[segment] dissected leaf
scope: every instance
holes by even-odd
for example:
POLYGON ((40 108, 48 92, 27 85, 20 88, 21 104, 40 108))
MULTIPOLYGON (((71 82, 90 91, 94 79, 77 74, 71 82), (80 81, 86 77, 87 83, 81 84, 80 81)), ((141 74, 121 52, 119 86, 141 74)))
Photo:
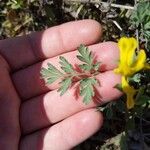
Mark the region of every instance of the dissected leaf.
POLYGON ((61 68, 64 72, 69 73, 73 73, 74 71, 73 67, 64 57, 60 56, 59 59, 60 57, 60 62, 59 63, 61 64, 61 68))
POLYGON ((56 67, 49 63, 48 64, 48 68, 47 69, 45 68, 41 68, 41 72, 40 72, 42 77, 46 82, 46 83, 50 84, 54 82, 58 79, 63 75, 56 67))
POLYGON ((83 70, 88 71, 90 71, 92 69, 93 65, 92 66, 93 62, 93 59, 92 54, 86 46, 82 45, 81 44, 79 48, 78 49, 78 50, 80 54, 81 55, 77 55, 77 58, 81 61, 85 63, 81 65, 78 66, 83 70))
POLYGON ((79 66, 82 70, 89 71, 91 70, 91 66, 90 66, 87 64, 81 64, 83 65, 79 65, 79 66))
POLYGON ((92 96, 93 98, 95 94, 94 89, 94 85, 98 84, 97 80, 93 78, 86 78, 82 80, 81 79, 80 86, 80 95, 84 97, 83 100, 84 103, 87 104, 92 100, 92 96))
POLYGON ((72 83, 72 78, 67 78, 61 81, 63 82, 60 82, 60 89, 59 87, 58 92, 60 92, 61 97, 68 89, 71 85, 72 83))
POLYGON ((79 60, 83 62, 84 63, 78 66, 83 70, 83 72, 79 72, 74 69, 72 65, 72 64, 69 63, 67 59, 62 56, 59 57, 60 61, 59 63, 61 68, 64 72, 65 73, 63 73, 54 66, 52 64, 48 63, 48 68, 42 68, 41 71, 42 78, 44 78, 46 82, 46 83, 50 84, 54 82, 59 79, 63 80, 59 83, 60 87, 58 90, 59 93, 60 91, 60 95, 62 95, 71 87, 73 80, 76 76, 78 77, 80 81, 80 95, 83 96, 83 101, 86 105, 87 104, 91 101, 93 96, 95 96, 94 87, 97 84, 99 84, 98 80, 97 80, 92 76, 95 76, 98 72, 100 65, 99 61, 94 63, 92 55, 88 48, 83 45, 81 45, 78 50, 79 50, 80 55, 77 56, 79 60), (79 76, 80 77, 82 78, 80 80, 79 76))
POLYGON ((138 82, 138 84, 141 80, 141 76, 143 76, 139 73, 138 73, 134 75, 131 80, 135 81, 133 82, 138 82))
POLYGON ((49 84, 51 84, 57 80, 59 78, 56 76, 52 76, 54 77, 48 78, 47 79, 46 83, 49 84))
POLYGON ((96 71, 98 71, 100 67, 100 62, 97 62, 97 63, 93 65, 93 69, 96 71))
POLYGON ((48 69, 51 73, 56 74, 61 76, 62 74, 57 68, 50 63, 46 64, 48 65, 48 69))
POLYGON ((80 45, 80 48, 79 46, 78 50, 80 54, 81 55, 77 55, 77 57, 80 61, 85 62, 83 64, 79 65, 80 68, 85 71, 92 71, 90 70, 98 71, 100 66, 100 62, 98 62, 94 63, 94 60, 92 54, 89 50, 88 47, 84 46, 85 45, 80 45))
POLYGON ((142 1, 144 2, 139 2, 137 6, 137 10, 136 8, 131 16, 131 21, 132 25, 134 25, 137 29, 138 27, 139 31, 140 35, 138 36, 141 36, 148 40, 150 39, 150 2, 148 1, 142 1))
POLYGON ((150 30, 150 21, 149 19, 149 23, 148 21, 145 25, 144 23, 144 29, 146 30, 150 30))

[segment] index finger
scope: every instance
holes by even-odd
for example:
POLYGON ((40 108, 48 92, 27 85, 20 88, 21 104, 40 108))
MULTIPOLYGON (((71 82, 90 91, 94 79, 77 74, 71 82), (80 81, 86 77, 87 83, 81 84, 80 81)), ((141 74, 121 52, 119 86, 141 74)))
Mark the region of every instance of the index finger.
POLYGON ((54 27, 53 27, 41 32, 32 33, 32 34, 26 36, 9 39, 4 40, 0 41, 0 53, 2 54, 9 64, 13 71, 22 68, 29 66, 39 61, 41 61, 47 58, 53 57, 69 51, 75 50, 81 43, 87 45, 93 44, 97 42, 100 38, 101 34, 101 27, 99 23, 93 20, 83 20, 81 21, 76 21, 67 23, 54 27))

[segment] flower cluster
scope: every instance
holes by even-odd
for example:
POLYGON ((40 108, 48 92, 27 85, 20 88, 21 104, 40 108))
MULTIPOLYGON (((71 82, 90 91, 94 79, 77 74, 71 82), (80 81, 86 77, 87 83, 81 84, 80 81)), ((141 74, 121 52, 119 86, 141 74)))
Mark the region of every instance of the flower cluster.
POLYGON ((150 69, 150 68, 149 64, 146 63, 146 54, 144 50, 135 51, 138 45, 138 44, 137 40, 134 38, 123 37, 119 40, 118 44, 120 52, 120 56, 119 65, 114 71, 115 73, 123 75, 122 76, 122 82, 121 84, 123 92, 127 95, 127 108, 130 109, 134 107, 135 103, 134 97, 136 94, 138 90, 139 89, 135 89, 133 86, 129 85, 129 77, 132 77, 133 75, 141 70, 146 69, 150 69))

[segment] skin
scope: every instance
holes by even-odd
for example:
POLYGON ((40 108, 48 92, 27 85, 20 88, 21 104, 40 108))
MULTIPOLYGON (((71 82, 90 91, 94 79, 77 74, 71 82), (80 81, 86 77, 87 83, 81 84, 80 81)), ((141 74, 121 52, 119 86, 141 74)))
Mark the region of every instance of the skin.
POLYGON ((114 74, 112 70, 116 67, 119 54, 117 44, 112 42, 99 43, 102 32, 101 26, 98 22, 91 20, 84 20, 82 21, 70 22, 59 26, 53 27, 42 32, 37 32, 26 36, 13 38, 0 41, 0 110, 0 149, 7 150, 60 150, 67 150, 72 148, 85 140, 99 130, 103 123, 103 117, 101 113, 96 111, 95 107, 104 103, 118 98, 121 94, 119 91, 113 88, 118 83, 120 83, 120 76, 114 74), (42 66, 47 66, 47 62, 50 62, 58 67, 58 57, 61 55, 65 56, 73 65, 78 64, 78 60, 75 57, 77 53, 76 48, 82 43, 89 46, 99 61, 101 61, 101 68, 103 72, 96 77, 101 81, 101 85, 98 89, 100 96, 99 103, 92 102, 88 105, 84 105, 80 97, 77 99, 74 94, 75 90, 74 88, 70 89, 64 96, 60 97, 58 92, 57 94, 58 83, 50 85, 45 85, 42 79, 40 79, 40 70, 42 66))

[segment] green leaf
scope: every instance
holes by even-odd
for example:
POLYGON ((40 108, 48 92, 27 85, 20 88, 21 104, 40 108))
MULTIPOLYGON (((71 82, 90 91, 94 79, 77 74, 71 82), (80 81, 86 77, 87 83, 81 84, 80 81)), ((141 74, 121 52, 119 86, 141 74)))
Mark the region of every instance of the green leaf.
POLYGON ((61 81, 63 82, 60 82, 60 89, 59 87, 58 92, 60 92, 61 97, 67 90, 68 90, 72 83, 72 78, 67 78, 61 81))
POLYGON ((73 73, 74 71, 73 67, 64 57, 60 56, 59 59, 60 57, 60 62, 59 63, 61 64, 61 68, 64 72, 69 73, 73 73))
POLYGON ((44 79, 46 83, 50 84, 54 82, 58 79, 63 75, 56 67, 49 63, 48 64, 48 68, 47 69, 45 68, 41 68, 41 69, 40 73, 42 78, 44 79))
POLYGON ((52 84, 54 82, 59 78, 55 76, 56 77, 47 78, 46 84, 47 83, 48 84, 52 84))
POLYGON ((96 71, 98 71, 100 67, 100 62, 97 62, 97 63, 93 65, 93 69, 96 71))
POLYGON ((85 63, 86 64, 79 65, 83 67, 80 68, 87 71, 90 71, 92 69, 93 65, 92 66, 93 60, 92 54, 86 46, 82 45, 80 45, 80 48, 79 46, 78 50, 80 54, 81 55, 77 55, 77 58, 81 61, 85 63), (84 67, 85 66, 87 67, 84 67))
POLYGON ((82 56, 78 55, 77 56, 77 57, 80 61, 85 62, 85 60, 82 56))
POLYGON ((86 64, 83 64, 78 66, 83 70, 87 71, 91 70, 91 67, 90 66, 86 64))
POLYGON ((150 31, 147 30, 145 31, 144 32, 145 37, 149 39, 150 37, 150 31))
POLYGON ((131 16, 131 20, 132 26, 133 24, 135 28, 138 28, 139 33, 139 37, 143 37, 145 41, 146 40, 149 41, 150 37, 150 2, 148 1, 142 1, 144 2, 139 2, 137 5, 137 9, 134 10, 131 16))
POLYGON ((134 85, 135 84, 140 85, 141 81, 142 75, 141 73, 136 73, 138 74, 134 74, 132 77, 128 77, 128 81, 130 85, 134 85))
POLYGON ((149 19, 149 23, 148 21, 145 25, 144 23, 144 29, 146 30, 150 29, 150 21, 149 19))
POLYGON ((132 78, 132 79, 134 82, 138 82, 138 84, 141 80, 141 76, 143 76, 139 73, 135 74, 132 78))
POLYGON ((59 90, 58 88, 58 93, 59 91, 61 96, 62 95, 71 87, 72 83, 73 80, 74 82, 75 77, 78 77, 80 84, 80 95, 83 96, 83 101, 86 105, 87 104, 92 100, 92 98, 95 94, 94 90, 94 86, 97 84, 99 84, 98 80, 93 77, 94 76, 99 72, 97 72, 99 69, 100 63, 98 62, 94 64, 93 61, 92 53, 90 52, 88 48, 83 45, 81 45, 78 49, 80 55, 77 56, 80 61, 85 62, 81 64, 78 66, 82 69, 82 73, 81 71, 76 71, 73 67, 68 61, 67 59, 66 59, 62 56, 58 57, 60 58, 60 62, 58 63, 62 66, 60 66, 63 72, 62 72, 50 63, 48 63, 48 68, 42 68, 41 70, 41 74, 42 78, 44 78, 47 83, 50 84, 54 82, 59 79, 61 79, 60 86, 59 90), (90 77, 86 78, 84 78, 88 76, 86 75, 90 75, 90 77))
POLYGON ((140 22, 141 23, 142 23, 147 15, 149 15, 150 10, 149 12, 150 4, 149 2, 142 2, 138 4, 137 9, 137 17, 139 18, 140 22))
POLYGON ((84 78, 86 79, 82 79, 80 82, 80 95, 84 97, 83 100, 83 101, 85 104, 89 104, 92 99, 92 96, 93 98, 95 94, 94 89, 94 85, 98 84, 97 80, 93 78, 84 78))
POLYGON ((47 63, 48 67, 48 69, 51 73, 52 74, 60 75, 61 77, 62 74, 57 68, 50 63, 47 63))

